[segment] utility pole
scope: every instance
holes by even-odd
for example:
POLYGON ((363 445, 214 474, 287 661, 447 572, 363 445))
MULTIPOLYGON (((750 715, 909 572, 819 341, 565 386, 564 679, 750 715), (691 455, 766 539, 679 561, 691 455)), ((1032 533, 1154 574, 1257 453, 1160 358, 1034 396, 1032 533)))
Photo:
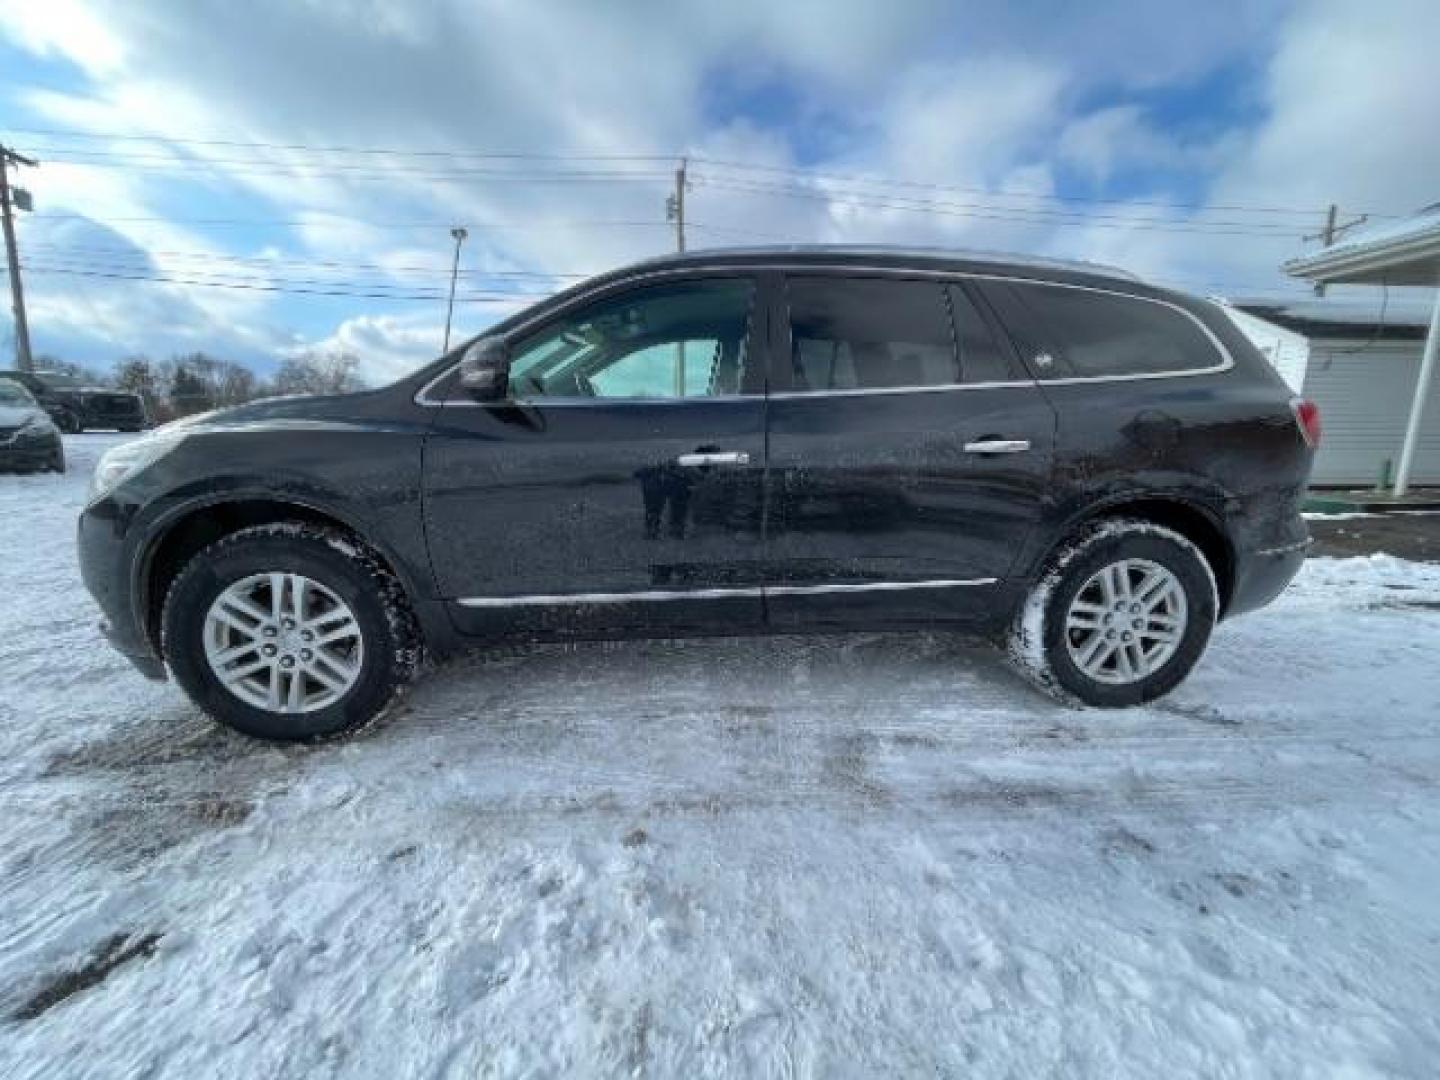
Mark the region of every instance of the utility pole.
MULTIPOLYGON (((32 371, 33 365, 12 210, 12 192, 8 177, 8 168, 12 165, 37 166, 37 161, 19 154, 0 144, 0 212, 3 216, 3 227, 14 314, 17 368, 22 371, 32 371)), ((25 195, 23 205, 28 208, 28 195, 25 195)))
MULTIPOLYGON (((1331 246, 1347 231, 1365 222, 1368 218, 1368 214, 1363 214, 1348 222, 1341 224, 1336 224, 1340 209, 1333 202, 1328 208, 1325 225, 1321 232, 1302 237, 1303 241, 1320 240, 1325 248, 1331 246)), ((1323 297, 1326 292, 1326 285, 1318 282, 1314 287, 1315 295, 1323 297)))
POLYGON ((450 234, 455 241, 454 254, 447 307, 442 354, 449 352, 449 346, 456 284, 461 248, 464 241, 468 236, 468 232, 465 228, 457 226, 450 229, 450 234))
POLYGON ((682 158, 675 174, 675 189, 673 194, 668 197, 666 205, 666 220, 676 222, 676 250, 682 254, 686 249, 685 234, 685 194, 687 183, 687 175, 688 159, 682 158))
MULTIPOLYGON (((686 249, 685 238, 685 218, 684 214, 688 159, 682 157, 675 174, 675 192, 666 200, 667 219, 676 222, 676 248, 678 253, 684 253, 686 249)), ((674 371, 674 395, 677 399, 686 396, 686 358, 685 341, 679 341, 676 346, 676 361, 674 371)))

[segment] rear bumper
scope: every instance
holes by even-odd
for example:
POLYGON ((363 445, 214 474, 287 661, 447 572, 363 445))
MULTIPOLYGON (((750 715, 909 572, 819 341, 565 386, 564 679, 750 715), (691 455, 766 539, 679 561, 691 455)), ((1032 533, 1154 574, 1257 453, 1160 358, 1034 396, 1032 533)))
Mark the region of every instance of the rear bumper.
POLYGON ((1226 611, 1227 617, 1255 610, 1268 604, 1282 592, 1302 567, 1313 540, 1307 534, 1303 539, 1280 546, 1238 553, 1235 562, 1234 577, 1229 604, 1226 611))

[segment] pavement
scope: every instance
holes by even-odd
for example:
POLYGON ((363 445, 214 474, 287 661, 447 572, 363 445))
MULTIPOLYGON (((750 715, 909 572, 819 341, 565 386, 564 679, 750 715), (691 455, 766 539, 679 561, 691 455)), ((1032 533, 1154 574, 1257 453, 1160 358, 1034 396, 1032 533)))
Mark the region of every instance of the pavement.
POLYGON ((1380 514, 1345 514, 1309 517, 1308 524, 1315 543, 1310 555, 1341 557, 1386 554, 1413 561, 1440 562, 1440 512, 1415 511, 1380 514))

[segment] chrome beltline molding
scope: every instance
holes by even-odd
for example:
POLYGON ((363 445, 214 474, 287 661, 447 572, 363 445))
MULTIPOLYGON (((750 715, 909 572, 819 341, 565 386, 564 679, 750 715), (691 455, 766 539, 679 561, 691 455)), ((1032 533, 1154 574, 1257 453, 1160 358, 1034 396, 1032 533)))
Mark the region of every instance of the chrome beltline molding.
POLYGON ((830 584, 801 586, 763 586, 708 588, 685 590, 649 590, 618 592, 596 592, 561 594, 534 594, 498 597, 460 597, 455 603, 468 608, 497 608, 529 606, 581 605, 748 597, 817 595, 854 592, 895 591, 993 585, 999 580, 994 577, 969 579, 939 579, 920 581, 902 581, 830 584))

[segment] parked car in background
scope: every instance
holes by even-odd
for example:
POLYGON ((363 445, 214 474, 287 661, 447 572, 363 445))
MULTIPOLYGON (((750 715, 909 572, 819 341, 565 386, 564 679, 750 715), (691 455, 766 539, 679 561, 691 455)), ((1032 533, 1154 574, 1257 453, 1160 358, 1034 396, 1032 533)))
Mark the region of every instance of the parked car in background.
POLYGON ((75 433, 94 428, 134 432, 141 431, 147 420, 143 400, 139 395, 89 384, 75 376, 60 372, 44 371, 26 372, 11 370, 0 372, 0 377, 11 379, 25 386, 64 433, 75 433))
POLYGON ((0 470, 43 469, 63 473, 65 469, 64 449, 60 431, 24 385, 0 375, 0 470))
POLYGON ((152 677, 169 670, 202 708, 243 732, 278 739, 314 738, 354 728, 379 713, 426 652, 442 655, 469 641, 968 627, 1004 640, 1023 671, 1061 698, 1099 706, 1137 705, 1171 691, 1200 659, 1216 621, 1269 603, 1300 568, 1309 539, 1300 511, 1319 421, 1215 304, 1094 266, 888 249, 773 248, 680 254, 592 279, 504 321, 486 335, 386 389, 256 403, 170 426, 103 456, 78 535, 82 570, 114 644, 152 677))

